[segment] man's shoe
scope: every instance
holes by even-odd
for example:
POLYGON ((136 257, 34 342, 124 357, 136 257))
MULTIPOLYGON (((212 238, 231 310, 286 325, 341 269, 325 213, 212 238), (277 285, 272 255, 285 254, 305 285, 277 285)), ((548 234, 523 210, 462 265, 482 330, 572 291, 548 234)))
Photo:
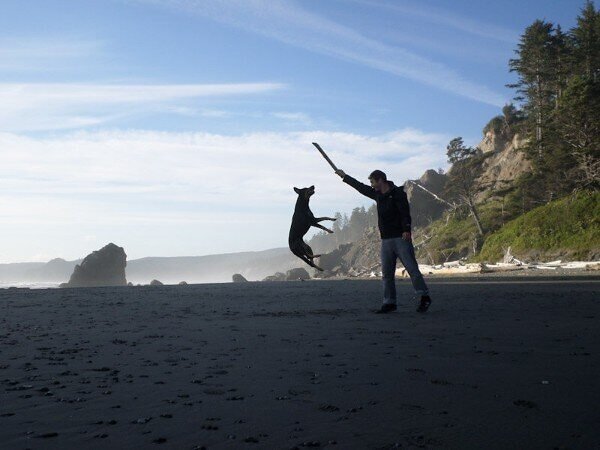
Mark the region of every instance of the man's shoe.
POLYGON ((384 303, 380 309, 375 311, 375 313, 379 314, 383 314, 398 310, 397 309, 397 305, 396 304, 386 303, 385 305, 384 303))
POLYGON ((420 313, 425 313, 428 309, 432 302, 431 298, 427 295, 421 297, 419 306, 418 307, 416 311, 420 313))

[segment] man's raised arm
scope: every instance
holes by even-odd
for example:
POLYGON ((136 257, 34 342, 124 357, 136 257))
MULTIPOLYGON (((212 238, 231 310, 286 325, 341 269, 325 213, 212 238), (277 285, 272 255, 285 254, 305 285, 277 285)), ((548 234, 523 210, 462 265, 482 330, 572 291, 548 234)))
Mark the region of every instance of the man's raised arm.
POLYGON ((367 185, 360 182, 354 178, 348 175, 342 170, 337 170, 335 173, 342 178, 342 182, 343 181, 355 189, 362 194, 372 199, 376 199, 377 193, 372 187, 367 185))

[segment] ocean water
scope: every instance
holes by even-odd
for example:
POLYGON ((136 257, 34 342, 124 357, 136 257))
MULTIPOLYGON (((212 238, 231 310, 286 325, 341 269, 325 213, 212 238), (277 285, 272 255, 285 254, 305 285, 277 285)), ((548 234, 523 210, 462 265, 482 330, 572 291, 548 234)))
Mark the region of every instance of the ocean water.
POLYGON ((11 287, 26 288, 35 289, 58 288, 60 283, 60 282, 49 281, 33 282, 8 282, 0 281, 0 289, 5 289, 11 287))

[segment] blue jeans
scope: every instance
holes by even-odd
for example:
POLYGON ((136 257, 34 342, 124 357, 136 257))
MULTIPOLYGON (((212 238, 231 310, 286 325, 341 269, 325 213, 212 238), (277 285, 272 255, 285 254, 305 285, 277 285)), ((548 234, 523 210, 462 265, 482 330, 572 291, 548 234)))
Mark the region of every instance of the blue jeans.
POLYGON ((381 255, 382 271, 384 286, 384 298, 383 303, 396 304, 396 291, 395 280, 396 262, 398 257, 409 274, 415 292, 417 296, 428 295, 428 288, 419 269, 416 259, 412 242, 403 239, 400 237, 396 238, 381 239, 381 255))

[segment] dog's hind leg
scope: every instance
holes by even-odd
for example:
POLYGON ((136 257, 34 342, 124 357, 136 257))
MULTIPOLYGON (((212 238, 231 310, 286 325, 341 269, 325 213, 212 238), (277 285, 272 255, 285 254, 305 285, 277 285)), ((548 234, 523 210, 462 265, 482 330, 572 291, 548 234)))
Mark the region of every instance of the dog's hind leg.
POLYGON ((321 256, 323 256, 319 254, 317 255, 313 255, 313 251, 311 247, 303 241, 303 248, 306 253, 306 255, 310 260, 309 266, 310 265, 320 271, 324 271, 325 270, 318 266, 314 263, 313 259, 321 256))
POLYGON ((295 255, 303 261, 310 266, 315 268, 318 270, 323 271, 323 269, 315 265, 312 260, 312 249, 303 241, 291 241, 290 244, 290 249, 294 255, 295 255), (306 255, 307 251, 309 251, 311 255, 306 255))
POLYGON ((316 255, 313 254, 313 250, 312 249, 309 245, 304 242, 303 243, 303 249, 306 256, 310 259, 316 258, 321 256, 320 254, 316 255))
POLYGON ((315 264, 315 263, 311 261, 309 264, 310 266, 315 268, 316 269, 320 271, 324 271, 324 269, 323 269, 315 264))
POLYGON ((301 257, 299 258, 306 262, 309 266, 313 267, 318 270, 320 271, 324 271, 324 269, 323 269, 318 266, 311 260, 305 257, 301 257))
POLYGON ((289 247, 292 253, 298 257, 301 258, 305 255, 304 242, 303 240, 294 240, 289 243, 289 247))
POLYGON ((313 263, 309 264, 316 269, 320 271, 324 271, 325 270, 313 263))

